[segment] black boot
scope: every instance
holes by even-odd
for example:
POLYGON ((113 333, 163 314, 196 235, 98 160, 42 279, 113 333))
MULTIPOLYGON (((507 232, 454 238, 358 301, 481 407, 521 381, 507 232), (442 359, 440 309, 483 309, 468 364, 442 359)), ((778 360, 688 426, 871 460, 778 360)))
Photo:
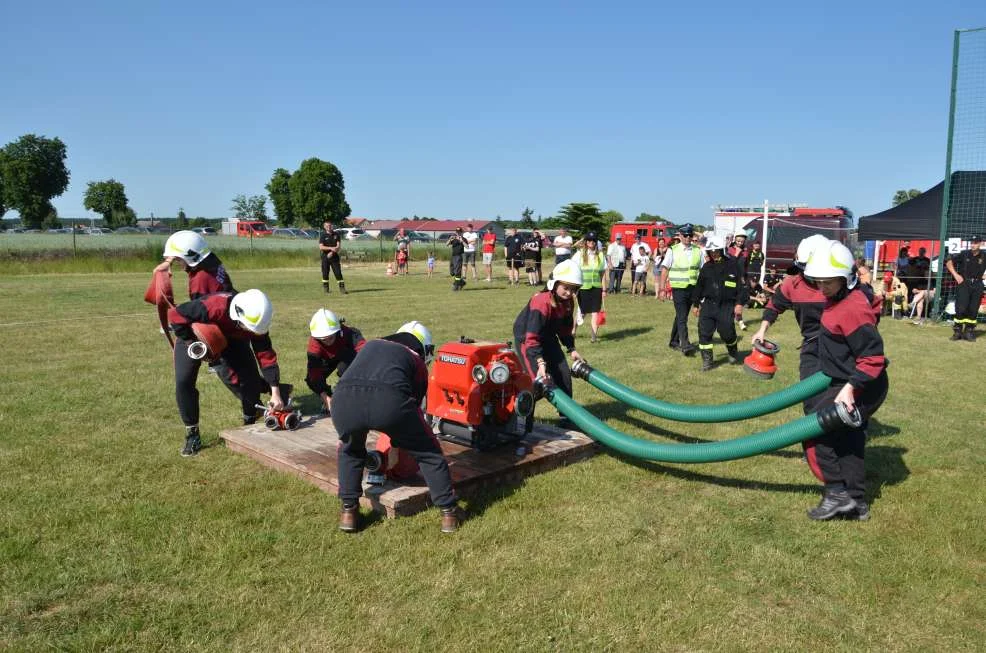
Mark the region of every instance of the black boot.
POLYGON ((952 341, 958 341, 963 339, 962 329, 963 329, 962 325, 957 324, 953 328, 953 334, 950 339, 952 341))
POLYGON ((345 283, 343 281, 339 281, 338 284, 340 293, 344 295, 349 293, 348 292, 345 287, 345 283))
POLYGON ((972 342, 976 341, 975 331, 975 325, 966 324, 965 329, 963 336, 964 340, 972 342))
POLYGON ((185 444, 180 454, 184 457, 188 457, 197 455, 201 448, 201 442, 199 428, 196 424, 196 426, 186 426, 186 435, 185 444))
POLYGON ((701 349, 701 354, 702 364, 701 371, 704 372, 709 371, 713 369, 713 353, 712 349, 701 349))
POLYGON ((330 294, 331 292, 330 287, 328 282, 323 282, 323 287, 325 295, 326 294, 330 294))
POLYGON ((839 490, 827 490, 823 496, 818 506, 807 511, 809 517, 814 520, 827 520, 839 515, 851 513, 857 510, 857 503, 849 495, 845 489, 839 490))
POLYGON ((734 345, 727 345, 727 351, 729 359, 729 363, 733 365, 738 365, 742 363, 742 359, 740 358, 737 345, 733 344, 734 345))
POLYGON ((682 341, 680 348, 681 352, 686 356, 693 356, 696 352, 698 350, 696 346, 692 344, 687 341, 682 341))

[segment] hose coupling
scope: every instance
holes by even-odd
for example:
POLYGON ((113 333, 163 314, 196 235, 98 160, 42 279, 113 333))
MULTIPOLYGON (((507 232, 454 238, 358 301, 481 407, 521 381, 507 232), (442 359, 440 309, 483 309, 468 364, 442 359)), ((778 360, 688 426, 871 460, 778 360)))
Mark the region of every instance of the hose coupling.
POLYGON ((854 406, 851 411, 845 405, 840 402, 836 402, 831 405, 818 411, 816 415, 819 424, 824 432, 830 432, 847 426, 851 428, 857 428, 861 427, 863 423, 863 419, 858 409, 854 406))
POLYGON ((594 370, 592 366, 588 362, 583 359, 575 360, 571 367, 571 372, 572 376, 585 380, 588 380, 589 376, 594 370))

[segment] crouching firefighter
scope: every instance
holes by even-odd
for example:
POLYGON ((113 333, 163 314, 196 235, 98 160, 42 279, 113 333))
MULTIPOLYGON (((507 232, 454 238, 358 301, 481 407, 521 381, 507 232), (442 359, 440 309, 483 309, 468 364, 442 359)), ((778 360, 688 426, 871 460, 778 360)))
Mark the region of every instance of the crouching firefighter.
POLYGON ((699 350, 701 354, 703 372, 711 370, 713 365, 713 335, 717 331, 726 346, 730 364, 738 364, 742 362, 738 353, 735 320, 741 318, 743 308, 748 300, 748 291, 742 259, 726 256, 721 236, 710 235, 704 248, 710 258, 708 262, 701 267, 694 293, 694 313, 699 319, 699 350))
POLYGON ((876 326, 879 309, 873 307, 870 296, 861 290, 852 269, 854 258, 848 248, 838 242, 831 241, 814 249, 804 269, 805 279, 817 286, 827 300, 821 315, 818 345, 818 358, 821 371, 833 379, 828 388, 806 402, 806 411, 815 411, 840 402, 850 411, 858 411, 861 421, 858 427, 844 425, 806 443, 807 460, 813 473, 824 485, 824 493, 818 506, 808 511, 808 516, 815 520, 826 520, 838 516, 859 520, 869 519, 869 508, 865 500, 865 475, 864 458, 867 422, 886 398, 889 386, 882 340, 876 326))
MULTIPOLYGON (((575 348, 574 325, 575 296, 584 281, 582 271, 575 259, 566 259, 555 266, 546 283, 546 289, 535 294, 516 318, 513 328, 514 342, 521 361, 531 378, 543 382, 547 380, 558 389, 571 397, 572 393, 571 371, 565 357, 566 350, 575 361, 581 358, 575 348)), ((567 418, 562 416, 560 425, 564 428, 576 428, 567 418)))
POLYGON ((463 515, 457 504, 448 464, 430 425, 422 412, 421 404, 427 394, 428 376, 427 362, 433 354, 431 334, 424 325, 415 321, 404 324, 395 334, 366 342, 335 387, 331 417, 340 439, 338 455, 339 495, 342 502, 339 526, 342 531, 353 532, 359 529, 359 499, 362 494, 362 479, 367 455, 366 440, 369 429, 387 433, 394 446, 404 450, 414 458, 428 486, 432 503, 441 510, 441 531, 449 534, 457 530, 463 515))
POLYGON ((333 372, 337 372, 340 378, 366 342, 359 330, 348 326, 333 312, 323 308, 315 313, 310 322, 310 337, 307 348, 307 365, 306 384, 322 401, 324 415, 331 414, 332 387, 326 381, 333 372))
POLYGON ((244 424, 253 424, 257 418, 257 408, 261 394, 271 392, 270 408, 282 410, 290 392, 290 385, 281 385, 277 357, 268 334, 273 314, 271 303, 261 290, 252 289, 238 294, 216 293, 182 304, 168 311, 168 321, 176 336, 174 355, 177 406, 186 430, 185 446, 180 453, 184 456, 195 456, 201 448, 199 428, 199 394, 196 387, 197 375, 203 359, 214 359, 218 376, 236 397, 240 399, 244 424), (225 339, 223 351, 201 351, 202 343, 196 335, 197 325, 214 325, 225 339))

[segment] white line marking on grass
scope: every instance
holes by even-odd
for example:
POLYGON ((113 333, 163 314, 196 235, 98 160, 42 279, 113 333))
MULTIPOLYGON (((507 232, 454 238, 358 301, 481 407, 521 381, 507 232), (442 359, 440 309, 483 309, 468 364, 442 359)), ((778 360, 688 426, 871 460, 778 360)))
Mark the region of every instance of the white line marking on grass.
POLYGON ((146 313, 109 315, 101 316, 81 316, 73 318, 68 318, 30 322, 0 323, 0 328, 4 327, 25 326, 31 326, 56 323, 83 320, 126 318, 139 317, 148 317, 153 314, 146 313))

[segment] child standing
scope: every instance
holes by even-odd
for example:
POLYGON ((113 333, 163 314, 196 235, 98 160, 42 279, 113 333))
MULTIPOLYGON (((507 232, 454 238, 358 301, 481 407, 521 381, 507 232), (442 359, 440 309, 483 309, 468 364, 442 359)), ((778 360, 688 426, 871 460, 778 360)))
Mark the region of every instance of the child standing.
POLYGON ((644 247, 640 245, 632 256, 633 270, 633 278, 632 295, 637 295, 644 296, 646 292, 646 282, 649 258, 644 247))
POLYGON ((429 252, 427 261, 428 275, 429 278, 433 276, 435 265, 435 259, 434 252, 429 252))

